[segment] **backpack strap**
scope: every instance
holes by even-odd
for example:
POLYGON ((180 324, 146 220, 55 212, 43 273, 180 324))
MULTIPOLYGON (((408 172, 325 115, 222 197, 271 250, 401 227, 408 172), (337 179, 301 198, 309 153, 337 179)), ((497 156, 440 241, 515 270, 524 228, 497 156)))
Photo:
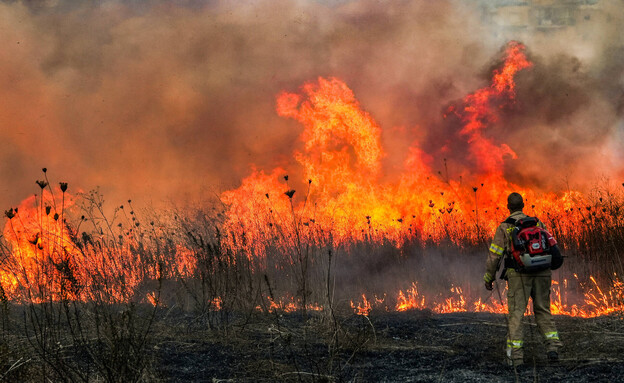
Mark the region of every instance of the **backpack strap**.
MULTIPOLYGON (((509 249, 504 251, 504 268, 517 268, 518 266, 514 259, 511 255, 511 250, 509 249)), ((518 220, 515 219, 511 217, 509 217, 504 221, 501 223, 506 224, 510 224, 514 226, 514 228, 517 224, 518 220)), ((507 230, 509 234, 512 235, 511 232, 510 233, 511 228, 507 230)), ((511 241, 513 241, 513 236, 512 236, 511 241)))

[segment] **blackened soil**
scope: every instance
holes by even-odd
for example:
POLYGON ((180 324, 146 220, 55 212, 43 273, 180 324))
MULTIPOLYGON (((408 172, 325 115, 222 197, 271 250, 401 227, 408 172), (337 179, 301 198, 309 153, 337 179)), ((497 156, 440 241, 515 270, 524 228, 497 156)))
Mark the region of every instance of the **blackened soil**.
POLYGON ((156 364, 153 369, 161 381, 172 382, 398 382, 621 382, 624 375, 624 320, 620 317, 604 317, 590 319, 555 317, 564 346, 559 364, 551 365, 547 362, 540 334, 532 318, 525 318, 525 368, 516 372, 505 364, 504 351, 506 324, 504 315, 465 313, 440 315, 424 311, 399 313, 372 313, 369 318, 355 315, 345 316, 335 321, 326 317, 304 317, 294 314, 258 318, 251 324, 210 329, 193 326, 169 327, 168 336, 160 337, 155 349, 156 364))

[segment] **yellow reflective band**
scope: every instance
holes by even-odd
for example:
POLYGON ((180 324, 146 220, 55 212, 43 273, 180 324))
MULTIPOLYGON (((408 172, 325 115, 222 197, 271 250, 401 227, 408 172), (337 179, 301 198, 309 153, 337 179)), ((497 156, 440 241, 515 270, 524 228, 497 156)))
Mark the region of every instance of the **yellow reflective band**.
POLYGON ((486 272, 483 278, 485 282, 489 283, 494 281, 494 277, 490 274, 486 272))
POLYGON ((507 346, 513 348, 522 348, 523 344, 523 341, 521 340, 508 340, 507 342, 507 346))
POLYGON ((492 243, 489 249, 489 251, 498 255, 502 255, 504 251, 504 249, 499 246, 496 245, 492 243))
POLYGON ((559 340, 558 332, 554 331, 556 332, 551 332, 545 333, 545 338, 548 339, 552 339, 559 340))

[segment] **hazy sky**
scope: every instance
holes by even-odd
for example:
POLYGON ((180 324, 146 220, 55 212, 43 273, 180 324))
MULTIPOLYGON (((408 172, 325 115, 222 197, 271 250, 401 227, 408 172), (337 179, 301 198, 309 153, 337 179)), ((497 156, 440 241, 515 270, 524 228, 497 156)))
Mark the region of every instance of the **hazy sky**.
POLYGON ((380 124, 386 155, 384 166, 389 176, 399 169, 410 145, 415 141, 441 165, 440 145, 453 147, 448 163, 460 167, 465 156, 465 143, 456 139, 458 127, 441 120, 443 110, 477 88, 485 86, 502 48, 509 39, 524 41, 535 66, 518 78, 518 108, 506 114, 489 135, 519 152, 519 160, 508 162, 505 173, 515 182, 555 189, 565 179, 579 184, 589 175, 622 178, 624 82, 623 2, 618 0, 598 2, 602 10, 580 18, 575 27, 542 29, 501 27, 518 19, 494 8, 485 8, 476 1, 318 1, 260 0, 256 1, 49 1, 0 3, 0 180, 0 204, 6 209, 39 190, 34 181, 42 178, 41 167, 47 167, 52 182, 69 181, 70 190, 100 188, 109 201, 190 201, 234 186, 249 173, 252 165, 269 170, 278 165, 295 171, 292 155, 302 128, 297 122, 277 116, 274 100, 281 90, 296 91, 304 83, 320 76, 341 78, 355 93, 363 108, 380 124))

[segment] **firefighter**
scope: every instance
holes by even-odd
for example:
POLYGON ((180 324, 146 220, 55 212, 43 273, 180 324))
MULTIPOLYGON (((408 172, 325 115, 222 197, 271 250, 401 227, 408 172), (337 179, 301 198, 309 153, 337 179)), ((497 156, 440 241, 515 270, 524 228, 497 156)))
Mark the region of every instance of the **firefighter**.
MULTIPOLYGON (((530 296, 533 301, 533 310, 537 324, 546 344, 547 357, 550 363, 557 363, 559 358, 558 351, 562 345, 550 311, 551 270, 560 267, 563 259, 555 245, 557 257, 553 257, 553 263, 550 268, 529 272, 514 268, 512 262, 505 262, 505 269, 508 286, 507 297, 508 305, 507 361, 510 366, 518 367, 523 365, 523 344, 522 321, 530 296)), ((489 249, 489 254, 486 264, 486 272, 484 276, 486 290, 492 290, 496 272, 504 256, 511 260, 511 231, 516 226, 510 222, 527 217, 523 212, 524 202, 521 194, 513 192, 508 197, 508 207, 510 214, 509 218, 498 226, 493 240, 489 249)), ((538 226, 544 228, 543 224, 538 221, 538 226)))

